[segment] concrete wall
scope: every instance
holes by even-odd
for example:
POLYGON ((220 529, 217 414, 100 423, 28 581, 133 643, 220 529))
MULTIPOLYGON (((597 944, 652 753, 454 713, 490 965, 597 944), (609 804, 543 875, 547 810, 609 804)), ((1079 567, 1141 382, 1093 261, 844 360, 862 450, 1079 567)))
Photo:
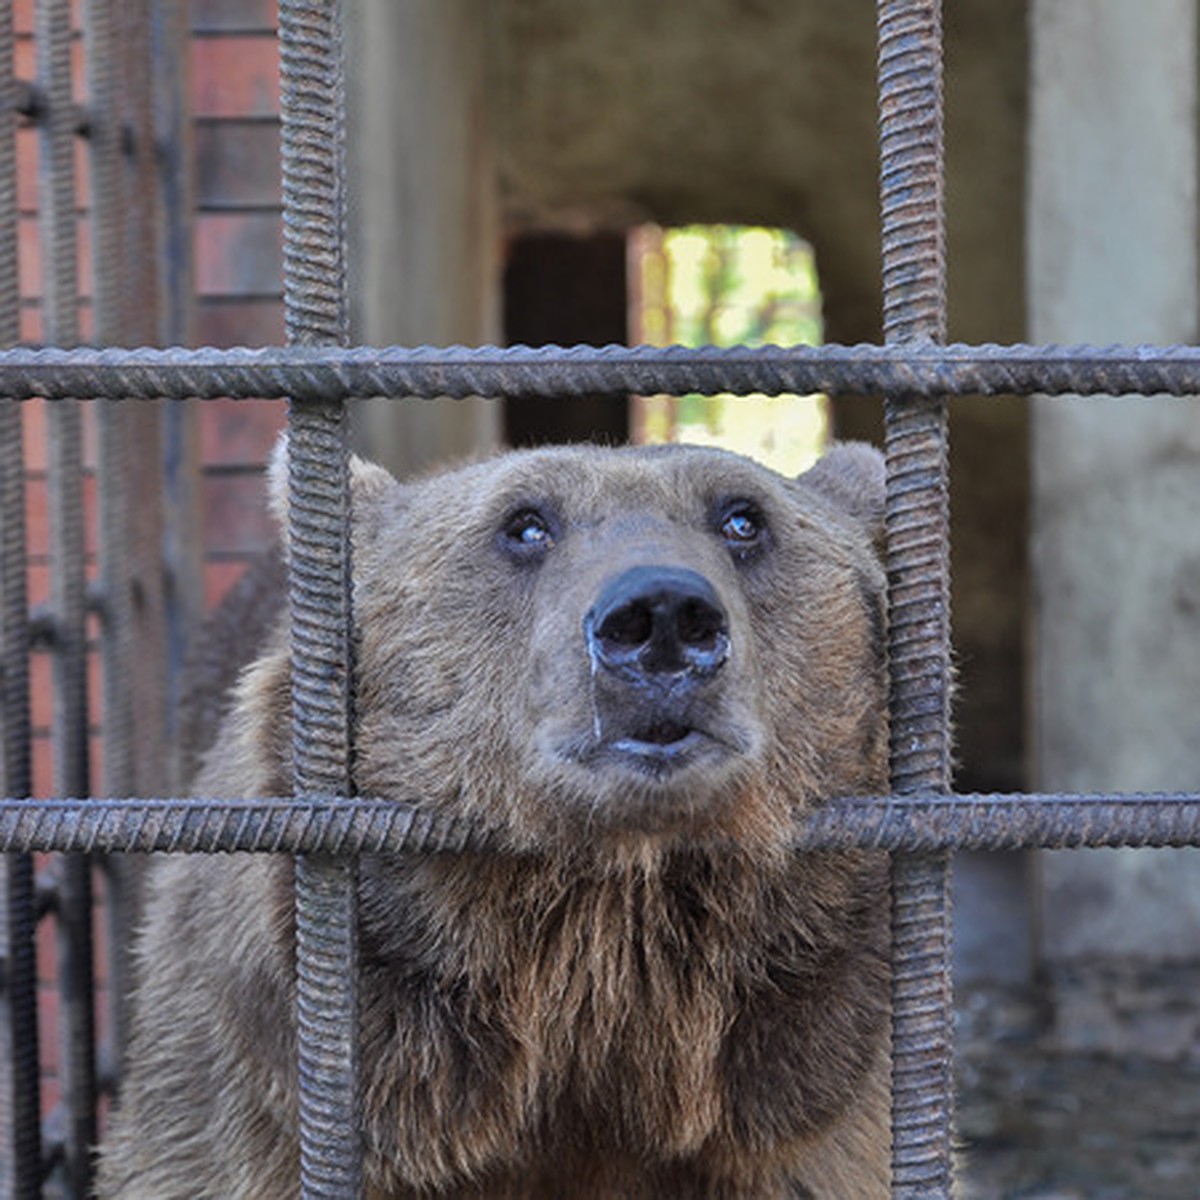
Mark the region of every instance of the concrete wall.
MULTIPOLYGON (((1083 400, 1043 399, 1035 404, 1033 446, 1035 637, 1032 671, 1036 786, 1049 791, 1195 789, 1200 776, 1200 430, 1193 404, 1161 399, 1083 400)), ((1037 0, 1033 5, 1028 277, 1031 336, 1038 341, 1193 343, 1197 336, 1196 6, 1194 0, 1037 0)), ((1059 852, 1042 859, 1042 950, 1050 959, 1106 954, 1200 956, 1200 856, 1188 850, 1059 852)))
MULTIPOLYGON (((484 70, 493 8, 479 0, 355 0, 349 5, 348 46, 353 62, 348 100, 350 131, 352 318, 355 340, 372 344, 436 345, 494 343, 499 337, 500 206, 484 70)), ((469 454, 495 444, 499 430, 499 407, 487 401, 440 401, 411 403, 364 402, 358 409, 358 441, 365 451, 401 474, 438 459, 469 454)))

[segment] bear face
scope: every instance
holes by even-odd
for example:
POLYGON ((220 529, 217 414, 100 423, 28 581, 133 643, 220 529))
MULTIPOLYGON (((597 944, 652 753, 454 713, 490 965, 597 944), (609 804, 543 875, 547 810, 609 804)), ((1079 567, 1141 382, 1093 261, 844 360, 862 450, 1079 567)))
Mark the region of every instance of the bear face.
MULTIPOLYGON (((352 467, 355 709, 353 773, 360 794, 405 801, 483 825, 492 836, 488 852, 363 856, 358 872, 364 1168, 372 1197, 731 1196, 881 1197, 887 1192, 887 862, 865 851, 797 856, 787 849, 796 818, 829 796, 881 791, 887 781, 882 576, 876 551, 883 501, 882 460, 867 447, 841 446, 794 481, 721 450, 561 448, 515 453, 405 484, 357 460, 352 467)), ((291 861, 281 856, 178 856, 156 863, 149 880, 129 1074, 101 1167, 101 1195, 133 1198, 297 1195, 295 959, 291 861)), ((289 639, 285 611, 249 591, 254 607, 280 614, 263 653, 244 674, 194 790, 202 796, 280 795, 289 792, 289 639)), ((273 466, 274 506, 286 515, 283 454, 273 466)))
POLYGON ((515 849, 717 836, 778 845, 797 813, 821 797, 879 786, 882 741, 881 573, 871 545, 879 480, 878 461, 851 448, 837 451, 808 476, 789 481, 735 455, 712 449, 661 447, 618 450, 556 449, 515 454, 409 486, 361 469, 355 492, 357 786, 364 795, 412 797, 490 826, 515 849), (860 510, 845 503, 846 492, 864 499, 860 510))

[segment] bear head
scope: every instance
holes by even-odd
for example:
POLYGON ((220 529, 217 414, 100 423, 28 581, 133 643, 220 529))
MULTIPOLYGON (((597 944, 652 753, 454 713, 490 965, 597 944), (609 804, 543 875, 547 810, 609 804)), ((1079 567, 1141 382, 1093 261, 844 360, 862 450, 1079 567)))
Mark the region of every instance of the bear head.
MULTIPOLYGON (((561 447, 515 452, 402 484, 374 465, 355 460, 352 471, 355 691, 354 781, 360 794, 401 800, 487 826, 508 850, 659 845, 714 838, 782 851, 795 816, 825 797, 883 790, 887 772, 883 576, 877 552, 883 509, 883 461, 873 448, 836 445, 814 468, 793 480, 730 452, 701 447, 561 447)), ((281 644, 253 670, 275 674, 258 685, 286 701, 286 647, 281 644)), ((286 514, 282 453, 273 472, 276 512, 286 514)), ((276 735, 275 787, 287 788, 286 750, 276 735)))

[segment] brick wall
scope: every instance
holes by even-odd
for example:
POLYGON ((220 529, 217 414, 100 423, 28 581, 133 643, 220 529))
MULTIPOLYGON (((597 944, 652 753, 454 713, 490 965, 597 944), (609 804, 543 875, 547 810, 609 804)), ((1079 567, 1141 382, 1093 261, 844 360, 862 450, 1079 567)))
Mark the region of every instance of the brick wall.
MULTIPOLYGON (((282 339, 278 65, 274 3, 255 0, 191 0, 186 88, 194 120, 191 133, 195 186, 194 257, 196 291, 192 343, 197 345, 278 344, 282 339)), ((217 401, 200 405, 200 454, 204 471, 201 496, 206 604, 214 604, 273 535, 263 507, 261 466, 285 420, 283 403, 217 401)), ((41 341, 42 262, 38 238, 38 131, 30 122, 17 130, 21 340, 41 341)), ((35 610, 50 599, 46 412, 40 401, 23 404, 28 499, 29 600, 35 610)), ((44 1072, 43 1113, 48 1116, 58 1099, 59 1033, 56 928, 51 916, 38 929, 39 1035, 44 1072)), ((35 652, 31 664, 34 795, 49 796, 54 788, 51 742, 52 692, 50 655, 35 652)), ((88 221, 87 155, 77 153, 79 318, 81 337, 91 336, 92 263, 88 221)), ((90 415, 85 410, 84 487, 88 579, 96 577, 96 438, 90 415)), ((112 1033, 107 999, 108 957, 103 909, 106 879, 96 872, 96 980, 100 1045, 112 1033)), ((33 0, 14 0, 16 75, 26 81, 36 80, 33 0)), ((89 663, 92 791, 100 787, 102 752, 99 665, 94 652, 89 663)), ((78 31, 72 57, 74 99, 86 105, 85 47, 78 31)), ((41 855, 38 871, 53 872, 53 859, 41 855)), ((82 26, 81 5, 75 3, 72 16, 77 30, 82 26)), ((94 643, 98 630, 92 616, 88 637, 94 643)))
MULTIPOLYGON (((196 343, 218 346, 281 344, 284 339, 280 199, 278 50, 275 35, 275 4, 264 0, 196 0, 192 5, 191 88, 195 115, 194 138, 197 197, 195 243, 197 292, 196 343)), ((208 601, 215 602, 273 535, 263 508, 260 467, 285 419, 282 403, 217 401, 203 406, 201 452, 205 473, 203 500, 208 601)))

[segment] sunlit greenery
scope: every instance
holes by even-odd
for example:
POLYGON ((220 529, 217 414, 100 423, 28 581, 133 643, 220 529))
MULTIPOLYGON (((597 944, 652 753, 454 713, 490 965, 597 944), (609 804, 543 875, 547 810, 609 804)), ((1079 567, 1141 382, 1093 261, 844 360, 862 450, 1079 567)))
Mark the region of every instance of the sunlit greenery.
MULTIPOLYGON (((667 230, 652 228, 639 231, 633 242, 637 276, 639 340, 651 344, 715 345, 818 344, 821 339, 820 295, 811 246, 788 231, 740 226, 693 226, 667 230)), ((675 441, 722 445, 760 459, 779 470, 796 474, 818 457, 828 437, 827 405, 823 397, 689 397, 649 397, 638 400, 638 435, 646 442, 675 441)))

